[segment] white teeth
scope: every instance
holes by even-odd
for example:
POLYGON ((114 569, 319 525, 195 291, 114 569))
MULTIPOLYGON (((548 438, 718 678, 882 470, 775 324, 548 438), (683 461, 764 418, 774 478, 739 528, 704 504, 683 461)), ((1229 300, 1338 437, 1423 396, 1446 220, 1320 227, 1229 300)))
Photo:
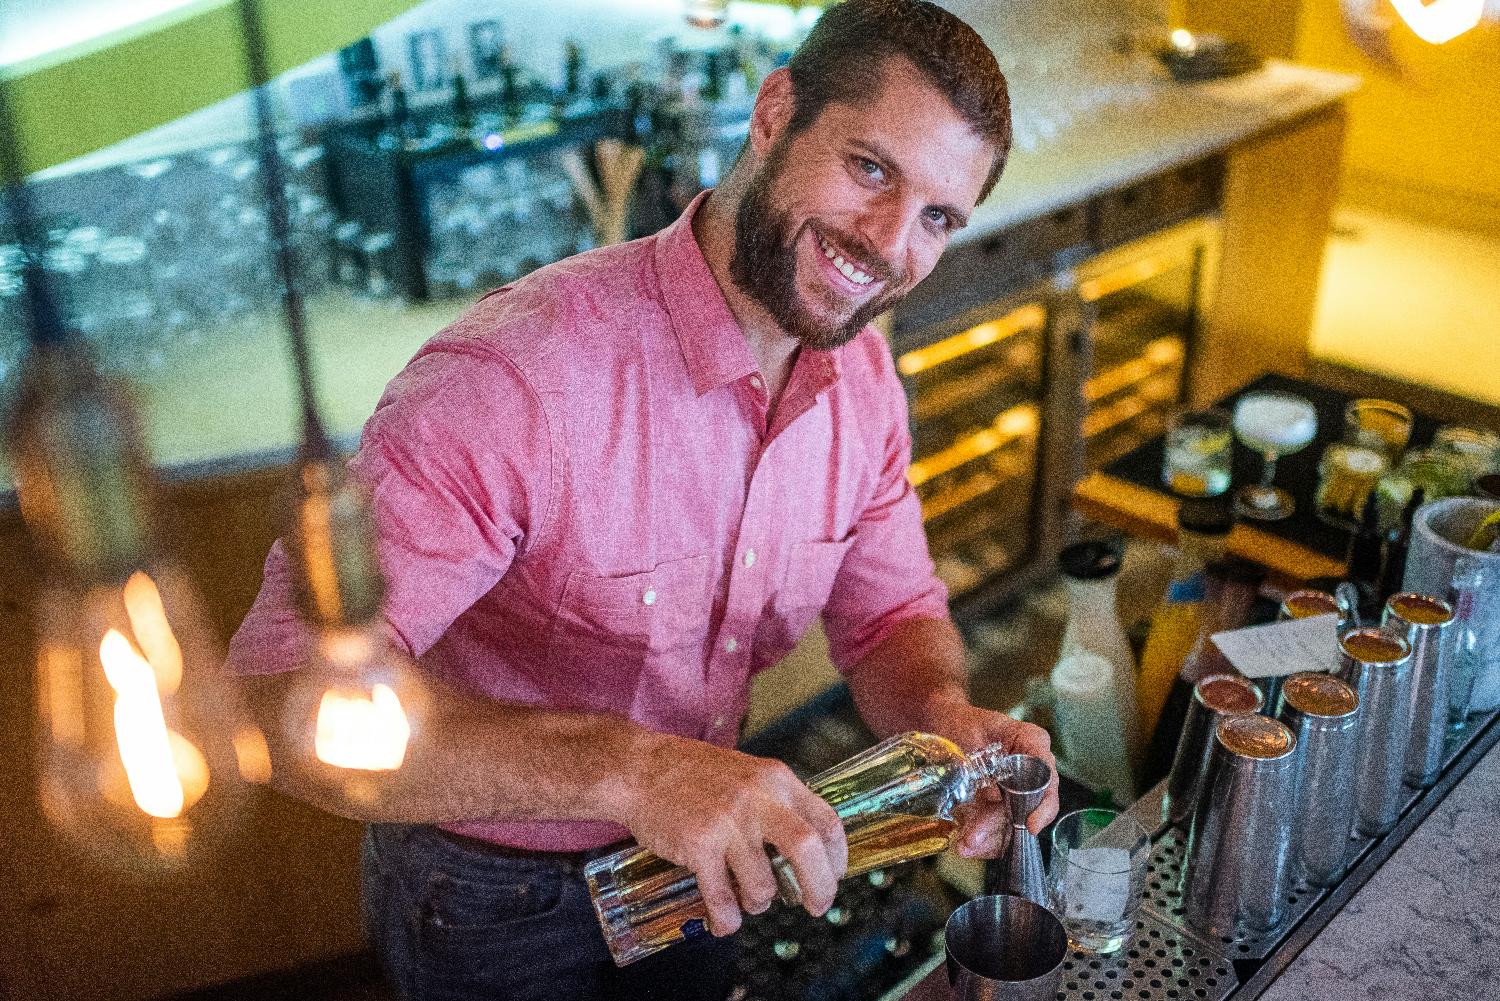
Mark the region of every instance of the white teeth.
POLYGON ((822 237, 818 236, 819 245, 825 255, 844 276, 857 284, 863 285, 868 284, 873 280, 871 276, 855 268, 833 249, 822 237))

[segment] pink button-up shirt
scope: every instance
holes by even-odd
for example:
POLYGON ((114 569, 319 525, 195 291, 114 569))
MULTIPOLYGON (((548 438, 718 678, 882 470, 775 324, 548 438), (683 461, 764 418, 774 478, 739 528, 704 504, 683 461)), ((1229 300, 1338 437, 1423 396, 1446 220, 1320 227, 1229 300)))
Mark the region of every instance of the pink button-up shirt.
MULTIPOLYGON (((623 717, 655 730, 732 747, 745 712, 749 678, 786 655, 821 611, 836 667, 847 672, 905 620, 947 617, 946 592, 931 570, 917 498, 905 478, 910 450, 905 399, 887 345, 873 328, 833 352, 801 351, 773 417, 754 359, 696 243, 690 224, 703 196, 659 235, 560 261, 486 297, 423 347, 383 393, 350 466, 374 491, 391 629, 425 668, 468 693, 511 703, 588 710, 623 717)), ((267 561, 262 591, 230 646, 230 665, 243 674, 293 669, 301 642, 285 555, 277 542, 267 561)), ((615 824, 562 820, 479 820, 449 826, 458 833, 513 846, 560 851, 595 848, 626 836, 615 824)))

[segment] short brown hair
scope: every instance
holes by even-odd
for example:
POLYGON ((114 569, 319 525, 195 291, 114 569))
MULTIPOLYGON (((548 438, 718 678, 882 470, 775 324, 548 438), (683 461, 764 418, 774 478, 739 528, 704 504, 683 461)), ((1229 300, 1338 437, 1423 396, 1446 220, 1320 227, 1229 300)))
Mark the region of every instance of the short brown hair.
POLYGON ((830 102, 854 104, 874 93, 882 84, 887 61, 893 57, 906 58, 933 87, 943 93, 964 121, 997 150, 995 162, 979 197, 986 198, 1000 177, 1012 143, 1011 116, 1007 83, 991 50, 971 27, 955 15, 926 0, 846 0, 826 10, 789 61, 795 107, 787 129, 792 136, 809 126, 830 102))

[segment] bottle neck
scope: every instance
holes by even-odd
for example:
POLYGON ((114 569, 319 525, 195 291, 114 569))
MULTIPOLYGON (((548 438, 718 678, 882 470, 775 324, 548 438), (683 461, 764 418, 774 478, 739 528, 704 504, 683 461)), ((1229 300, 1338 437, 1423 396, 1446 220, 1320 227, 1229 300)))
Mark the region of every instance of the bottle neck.
POLYGON ((1003 761, 1011 752, 1002 743, 995 743, 969 754, 959 767, 944 803, 940 815, 947 819, 953 819, 952 813, 957 806, 974 800, 985 785, 994 785, 1003 773, 1003 761))

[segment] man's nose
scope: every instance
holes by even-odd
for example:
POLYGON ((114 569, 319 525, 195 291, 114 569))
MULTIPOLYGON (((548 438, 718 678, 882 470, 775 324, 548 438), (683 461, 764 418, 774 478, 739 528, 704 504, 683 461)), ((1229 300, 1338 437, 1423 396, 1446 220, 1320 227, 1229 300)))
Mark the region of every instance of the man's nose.
POLYGON ((902 270, 915 213, 895 199, 881 201, 874 205, 860 217, 859 226, 860 234, 879 255, 886 266, 895 272, 902 270))

